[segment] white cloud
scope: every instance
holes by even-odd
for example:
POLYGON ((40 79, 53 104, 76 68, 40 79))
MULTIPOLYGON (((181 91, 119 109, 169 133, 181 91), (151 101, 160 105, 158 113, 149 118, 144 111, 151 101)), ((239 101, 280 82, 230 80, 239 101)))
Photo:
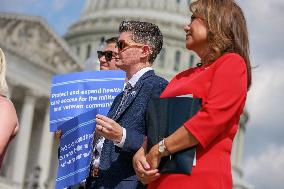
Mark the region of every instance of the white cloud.
POLYGON ((52 3, 52 7, 54 11, 60 11, 67 5, 68 1, 69 0, 53 0, 52 3))
POLYGON ((284 130, 283 126, 284 118, 284 76, 283 72, 284 68, 284 36, 283 38, 284 29, 283 25, 284 21, 284 0, 278 0, 262 1, 254 0, 237 0, 242 8, 247 19, 247 24, 249 29, 251 49, 251 62, 253 66, 259 66, 252 70, 252 76, 253 80, 251 89, 248 94, 247 107, 250 117, 247 127, 248 127, 245 142, 245 159, 250 155, 257 153, 267 146, 271 143, 280 144, 284 144, 284 138, 280 135, 284 130))
POLYGON ((256 56, 264 58, 267 60, 269 60, 275 57, 280 57, 284 58, 283 50, 284 48, 284 36, 283 38, 284 29, 283 25, 284 21, 284 0, 272 0, 266 1, 252 0, 246 1, 248 0, 238 0, 238 1, 243 9, 248 22, 248 27, 253 56, 256 56))
POLYGON ((247 107, 252 119, 258 120, 261 126, 269 126, 265 124, 280 123, 272 125, 275 127, 282 127, 281 122, 284 122, 284 118, 283 114, 284 110, 284 101, 283 97, 284 91, 284 76, 283 72, 284 68, 283 60, 276 60, 274 61, 272 60, 268 62, 260 62, 258 68, 253 69, 252 75, 253 77, 253 83, 251 89, 248 94, 248 98, 247 107))
POLYGON ((268 127, 266 126, 278 127, 282 126, 281 122, 284 122, 284 116, 282 116, 284 109, 284 102, 283 98, 284 90, 284 76, 283 72, 284 68, 284 36, 283 38, 284 29, 283 25, 284 21, 284 0, 278 0, 260 1, 258 0, 237 0, 242 8, 247 19, 247 24, 249 29, 251 50, 251 60, 252 66, 259 66, 251 72, 253 80, 251 89, 248 94, 248 98, 247 107, 249 111, 251 123, 257 124, 253 126, 258 126, 268 127))
POLYGON ((253 83, 251 89, 248 94, 247 107, 250 117, 247 127, 244 148, 244 158, 245 162, 244 171, 246 181, 251 184, 255 185, 255 189, 280 189, 284 188, 284 139, 283 137, 284 129, 283 125, 284 121, 284 63, 284 34, 284 0, 278 0, 260 1, 258 0, 237 0, 244 11, 247 22, 249 33, 251 52, 251 61, 253 66, 258 65, 258 68, 252 70, 253 83))
POLYGON ((256 155, 249 158, 247 160, 244 164, 244 167, 245 179, 252 181, 256 189, 269 189, 267 188, 276 189, 283 189, 284 187, 284 173, 284 146, 280 146, 272 145, 267 149, 264 149, 261 154, 256 155))

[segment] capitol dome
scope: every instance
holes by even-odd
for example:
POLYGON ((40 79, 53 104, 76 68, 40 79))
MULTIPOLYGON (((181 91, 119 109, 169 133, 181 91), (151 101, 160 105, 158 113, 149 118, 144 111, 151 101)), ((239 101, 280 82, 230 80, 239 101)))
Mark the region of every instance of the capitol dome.
POLYGON ((154 67, 157 74, 168 79, 172 78, 176 73, 193 66, 198 62, 198 59, 193 52, 189 52, 185 47, 185 34, 183 30, 184 26, 190 21, 190 14, 188 4, 191 1, 185 0, 128 0, 87 0, 84 8, 78 21, 71 26, 65 36, 65 38, 72 48, 74 52, 78 55, 83 62, 87 60, 96 50, 100 45, 103 37, 105 39, 114 36, 118 36, 118 28, 121 21, 126 20, 136 20, 152 22, 159 26, 164 36, 164 47, 154 63, 154 67))

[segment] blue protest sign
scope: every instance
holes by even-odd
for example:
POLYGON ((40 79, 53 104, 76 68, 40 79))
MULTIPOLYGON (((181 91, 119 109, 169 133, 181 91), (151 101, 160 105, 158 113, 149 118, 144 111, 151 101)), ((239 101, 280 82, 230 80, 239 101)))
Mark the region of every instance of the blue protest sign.
POLYGON ((124 82, 125 78, 125 72, 116 70, 104 70, 106 71, 79 72, 61 75, 57 75, 52 77, 51 93, 50 98, 50 131, 52 132, 56 131, 58 126, 68 120, 78 115, 91 110, 91 109, 98 108, 100 109, 100 114, 106 115, 109 110, 114 99, 123 89, 124 82))
POLYGON ((59 126, 62 131, 62 135, 60 141, 60 145, 59 162, 56 183, 56 189, 62 189, 66 187, 74 185, 87 178, 89 174, 90 169, 90 165, 92 157, 93 141, 93 135, 95 128, 95 119, 99 109, 94 109, 81 115, 80 115, 66 122, 59 126))

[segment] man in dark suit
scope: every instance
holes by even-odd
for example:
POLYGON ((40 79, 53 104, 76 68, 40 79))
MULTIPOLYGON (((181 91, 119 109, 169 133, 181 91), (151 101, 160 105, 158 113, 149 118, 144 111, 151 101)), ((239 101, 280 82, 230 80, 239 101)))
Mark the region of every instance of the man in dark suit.
POLYGON ((168 82, 163 78, 156 76, 151 66, 161 49, 163 44, 163 37, 161 32, 157 26, 148 22, 132 21, 123 21, 120 25, 119 30, 120 34, 117 45, 118 49, 118 54, 116 66, 126 72, 126 78, 127 82, 124 91, 116 97, 107 116, 98 115, 96 119, 97 124, 96 128, 96 132, 105 138, 100 158, 99 169, 93 177, 88 178, 87 188, 103 189, 107 188, 128 189, 145 188, 138 180, 132 166, 132 160, 133 156, 143 143, 146 131, 145 122, 145 112, 150 98, 159 97, 168 82))

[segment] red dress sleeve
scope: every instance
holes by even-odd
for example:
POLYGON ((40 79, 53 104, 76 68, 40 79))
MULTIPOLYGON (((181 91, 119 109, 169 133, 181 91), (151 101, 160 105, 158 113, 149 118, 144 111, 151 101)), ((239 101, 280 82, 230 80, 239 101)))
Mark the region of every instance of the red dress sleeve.
POLYGON ((239 117, 242 112, 245 102, 247 90, 247 74, 246 65, 242 57, 236 54, 228 54, 218 59, 214 64, 216 64, 215 72, 212 78, 211 86, 208 92, 208 96, 204 100, 202 109, 193 117, 187 121, 184 125, 188 130, 200 143, 203 148, 205 148, 218 136, 228 129, 232 127, 234 123, 238 122, 239 117))

